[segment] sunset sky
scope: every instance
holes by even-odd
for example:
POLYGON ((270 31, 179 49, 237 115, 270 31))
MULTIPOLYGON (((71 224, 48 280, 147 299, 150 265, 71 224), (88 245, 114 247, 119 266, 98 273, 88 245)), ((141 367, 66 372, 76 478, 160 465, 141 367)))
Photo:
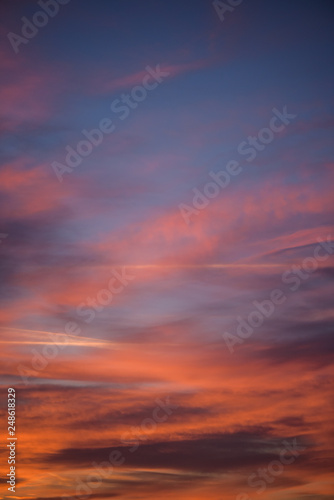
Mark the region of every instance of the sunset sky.
POLYGON ((327 500, 334 499, 333 403, 334 181, 333 144, 333 23, 334 3, 329 0, 252 0, 217 2, 207 0, 45 0, 0 0, 0 202, 1 306, 0 321, 1 427, 1 499, 30 500, 82 499, 117 500, 327 500), (17 410, 17 481, 15 494, 7 490, 7 388, 15 387, 17 410))

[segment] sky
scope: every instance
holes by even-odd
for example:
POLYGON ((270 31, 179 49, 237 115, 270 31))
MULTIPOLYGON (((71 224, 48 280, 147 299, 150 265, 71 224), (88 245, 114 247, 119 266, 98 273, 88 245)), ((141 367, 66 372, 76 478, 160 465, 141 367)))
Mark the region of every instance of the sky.
POLYGON ((224 2, 204 0, 61 0, 0 0, 0 252, 1 284, 0 343, 1 499, 32 500, 80 499, 121 500, 333 500, 333 278, 334 274, 333 189, 333 3, 328 0, 231 0, 224 2), (16 390, 16 437, 15 490, 8 491, 7 388, 16 390))

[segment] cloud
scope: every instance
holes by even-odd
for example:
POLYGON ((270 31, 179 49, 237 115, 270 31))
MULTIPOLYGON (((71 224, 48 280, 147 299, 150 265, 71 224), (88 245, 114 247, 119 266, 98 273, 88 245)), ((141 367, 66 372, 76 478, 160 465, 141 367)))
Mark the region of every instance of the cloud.
MULTIPOLYGON (((242 432, 231 434, 222 434, 190 439, 173 440, 165 442, 142 444, 135 453, 131 454, 123 447, 117 447, 126 457, 126 466, 137 467, 164 468, 204 472, 211 471, 224 471, 253 466, 259 466, 277 458, 277 450, 280 446, 280 438, 268 438, 267 433, 262 431, 254 434, 246 432, 242 432)), ((72 449, 64 449, 55 455, 44 457, 48 461, 55 464, 59 462, 65 464, 72 463, 83 466, 94 461, 104 461, 114 448, 72 449)))

